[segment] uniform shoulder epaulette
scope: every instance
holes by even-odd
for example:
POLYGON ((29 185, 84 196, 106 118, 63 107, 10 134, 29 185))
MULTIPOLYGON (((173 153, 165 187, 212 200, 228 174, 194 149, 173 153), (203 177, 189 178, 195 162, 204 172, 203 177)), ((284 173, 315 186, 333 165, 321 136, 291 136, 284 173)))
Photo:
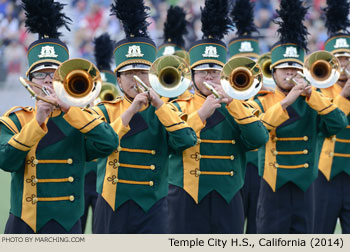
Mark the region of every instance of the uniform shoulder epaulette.
POLYGON ((26 107, 18 106, 14 106, 16 107, 13 107, 7 111, 5 112, 3 116, 7 117, 11 115, 10 114, 22 111, 25 112, 34 112, 34 109, 33 108, 28 106, 26 107))
POLYGON ((178 98, 171 101, 171 103, 173 103, 179 101, 187 101, 191 100, 194 96, 192 93, 191 95, 184 97, 178 98))
POLYGON ((31 113, 35 110, 31 107, 25 107, 17 106, 10 109, 6 112, 4 114, 1 118, 0 116, 0 122, 2 123, 8 128, 15 134, 17 134, 18 133, 20 128, 25 124, 32 119, 32 115, 31 113), (13 117, 12 116, 13 114, 17 115, 13 117))
POLYGON ((260 97, 265 96, 269 94, 273 94, 276 93, 272 90, 262 90, 258 92, 255 96, 256 97, 260 97))

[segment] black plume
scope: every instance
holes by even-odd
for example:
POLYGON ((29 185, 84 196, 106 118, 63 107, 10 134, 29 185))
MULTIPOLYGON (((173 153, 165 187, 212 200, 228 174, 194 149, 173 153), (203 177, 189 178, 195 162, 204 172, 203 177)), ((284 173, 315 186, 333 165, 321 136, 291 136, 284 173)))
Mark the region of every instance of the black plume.
POLYGON ((280 10, 276 10, 278 14, 282 21, 276 21, 274 22, 280 26, 277 31, 280 36, 280 41, 283 43, 295 43, 299 47, 305 49, 307 52, 307 35, 309 34, 306 27, 304 26, 303 21, 307 12, 308 8, 304 7, 301 0, 281 0, 280 6, 280 10))
POLYGON ((346 33, 350 33, 347 29, 350 25, 349 19, 348 18, 350 5, 348 1, 346 0, 327 0, 327 7, 323 9, 325 11, 326 19, 326 25, 328 32, 329 35, 331 36, 337 33, 341 32, 346 33))
POLYGON ((105 33, 94 39, 95 49, 94 54, 96 61, 97 68, 100 70, 110 70, 110 66, 112 62, 113 52, 114 47, 115 43, 111 40, 109 34, 105 33))
POLYGON ((233 9, 232 10, 230 14, 233 21, 237 29, 236 35, 241 36, 247 35, 249 36, 254 32, 258 32, 258 31, 254 23, 254 3, 253 3, 249 0, 237 0, 233 9))
POLYGON ((38 33, 40 39, 45 37, 54 38, 58 38, 62 35, 57 31, 60 27, 64 26, 70 31, 68 24, 70 24, 71 19, 61 12, 65 5, 58 2, 54 2, 53 0, 22 0, 22 6, 25 12, 26 19, 25 23, 25 27, 27 27, 29 32, 34 33, 38 33))
POLYGON ((171 42, 179 46, 183 47, 185 43, 183 36, 188 33, 188 32, 186 27, 188 23, 189 22, 185 19, 186 15, 185 11, 181 8, 177 6, 170 6, 167 13, 167 19, 165 23, 164 24, 164 43, 171 42))
POLYGON ((205 0, 205 4, 204 8, 201 8, 201 19, 202 25, 203 39, 208 38, 212 38, 220 40, 223 39, 224 35, 228 34, 229 30, 233 28, 232 22, 228 16, 228 0, 205 0))
POLYGON ((144 0, 115 0, 113 5, 112 3, 111 8, 112 15, 114 15, 122 22, 126 36, 127 37, 149 37, 147 32, 147 28, 149 24, 146 20, 148 16, 147 10, 148 12, 150 8, 144 5, 144 0))

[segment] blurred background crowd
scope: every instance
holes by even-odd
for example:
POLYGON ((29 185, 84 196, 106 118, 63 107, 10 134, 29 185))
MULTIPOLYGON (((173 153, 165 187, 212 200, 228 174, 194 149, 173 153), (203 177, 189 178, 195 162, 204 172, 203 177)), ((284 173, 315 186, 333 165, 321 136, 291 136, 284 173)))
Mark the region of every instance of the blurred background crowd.
MULTIPOLYGON (((71 58, 82 57, 94 62, 93 51, 93 38, 100 35, 104 32, 108 32, 114 40, 118 41, 124 37, 121 25, 115 16, 110 16, 110 6, 113 0, 60 0, 61 3, 65 3, 65 13, 72 19, 71 32, 62 29, 63 37, 61 38, 69 47, 71 58)), ((21 0, 0 0, 0 89, 14 82, 18 82, 18 76, 23 75, 27 67, 26 50, 30 43, 36 39, 34 35, 27 33, 24 23, 25 16, 21 6, 21 0)), ((192 42, 201 38, 200 8, 204 5, 204 0, 145 0, 145 4, 151 8, 149 20, 150 25, 148 28, 150 37, 159 45, 163 43, 163 25, 166 18, 167 9, 172 5, 178 5, 182 7, 186 10, 189 23, 188 32, 186 39, 187 46, 192 42)), ((272 45, 277 41, 276 26, 272 21, 276 15, 276 9, 279 5, 279 0, 251 0, 255 2, 255 22, 260 32, 259 37, 260 47, 261 53, 268 51, 272 45)), ((306 23, 310 33, 309 40, 309 45, 310 52, 323 48, 323 43, 327 38, 322 9, 325 5, 326 0, 305 0, 306 5, 310 7, 306 23)), ((225 42, 227 42, 236 35, 233 30, 229 35, 225 37, 225 42)), ((232 0, 232 4, 236 1, 232 0)))

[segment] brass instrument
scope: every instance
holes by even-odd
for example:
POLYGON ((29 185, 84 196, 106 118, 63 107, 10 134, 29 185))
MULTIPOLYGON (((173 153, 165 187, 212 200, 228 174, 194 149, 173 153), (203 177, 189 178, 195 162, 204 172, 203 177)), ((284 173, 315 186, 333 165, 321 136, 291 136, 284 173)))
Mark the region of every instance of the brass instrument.
POLYGON ((189 66, 184 59, 177 56, 171 55, 163 56, 157 59, 152 65, 149 72, 149 78, 151 87, 161 96, 171 98, 176 97, 180 95, 186 91, 189 87, 191 83, 191 71, 189 66))
POLYGON ((224 66, 221 72, 220 81, 223 88, 226 93, 231 97, 235 99, 242 100, 248 99, 258 93, 261 88, 262 84, 262 75, 261 70, 258 64, 253 60, 247 57, 238 56, 240 57, 234 57, 227 62, 224 66))
POLYGON ((287 77, 286 80, 290 83, 296 85, 297 85, 297 83, 294 78, 297 76, 301 77, 302 78, 306 81, 308 85, 311 85, 310 81, 309 81, 301 71, 297 71, 292 77, 287 77))
POLYGON ((336 83, 341 73, 341 69, 339 60, 335 56, 330 53, 326 51, 316 51, 307 57, 304 62, 303 71, 304 76, 305 74, 305 79, 309 81, 311 85, 320 88, 326 88, 331 86, 336 83))
POLYGON ((190 58, 189 53, 185 50, 179 50, 175 51, 173 55, 176 56, 177 56, 185 60, 185 61, 189 66, 190 62, 190 58))
POLYGON ((220 95, 215 89, 212 85, 207 82, 204 81, 203 84, 217 99, 220 99, 221 97, 220 95))
POLYGON ((98 97, 101 101, 111 101, 115 100, 117 96, 120 96, 120 93, 117 87, 114 85, 110 83, 104 82, 106 83, 102 83, 102 85, 100 93, 98 97))
POLYGON ((71 106, 85 107, 90 104, 96 99, 99 94, 101 90, 101 76, 99 71, 95 65, 89 61, 84 59, 71 59, 62 63, 59 67, 55 72, 53 78, 53 86, 56 94, 59 99, 65 103, 71 106))
POLYGON ((263 82, 264 86, 272 88, 274 88, 276 84, 275 83, 272 76, 272 72, 270 68, 271 64, 271 53, 269 52, 260 56, 257 62, 258 62, 259 66, 260 66, 263 77, 263 82))
POLYGON ((46 88, 39 85, 26 79, 22 77, 19 77, 20 82, 27 90, 32 96, 33 98, 37 100, 41 100, 48 103, 53 105, 57 107, 59 107, 59 105, 41 96, 37 95, 31 87, 31 86, 36 87, 40 89, 47 95, 49 95, 49 94, 46 88))
POLYGON ((138 92, 138 93, 150 91, 148 90, 150 89, 138 76, 134 75, 133 77, 136 81, 137 84, 136 87, 135 87, 138 92))
POLYGON ((349 65, 350 63, 350 59, 344 67, 341 67, 341 74, 345 74, 347 77, 348 79, 350 75, 350 70, 348 70, 349 65))

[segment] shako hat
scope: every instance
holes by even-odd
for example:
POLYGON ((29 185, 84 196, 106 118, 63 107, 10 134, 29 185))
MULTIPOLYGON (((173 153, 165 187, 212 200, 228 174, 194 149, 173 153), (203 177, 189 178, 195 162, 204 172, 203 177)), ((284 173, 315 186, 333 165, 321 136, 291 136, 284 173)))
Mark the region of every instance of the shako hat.
POLYGON ((228 47, 229 53, 230 58, 237 55, 244 56, 257 59, 259 56, 259 48, 258 39, 253 37, 252 34, 254 32, 258 32, 258 31, 254 23, 254 3, 249 0, 237 0, 230 14, 232 20, 237 30, 236 33, 237 37, 233 38, 229 43, 228 47))
POLYGON ((303 64, 304 60, 304 51, 307 51, 307 34, 308 36, 307 28, 304 26, 303 21, 307 12, 307 8, 303 6, 302 0, 281 0, 280 4, 280 8, 277 12, 278 16, 278 20, 273 21, 280 26, 277 31, 279 34, 279 41, 272 46, 271 53, 271 69, 276 68, 295 68, 302 69, 303 64))
POLYGON ((170 6, 167 12, 167 16, 163 31, 164 33, 163 37, 164 39, 164 43, 158 47, 157 58, 162 56, 169 55, 174 55, 176 51, 185 50, 185 44, 184 35, 188 34, 187 28, 188 22, 186 19, 186 14, 182 7, 176 6, 170 6))
POLYGON ((115 0, 111 8, 112 15, 115 15, 122 23, 126 37, 126 38, 118 41, 114 50, 115 63, 116 65, 115 72, 121 72, 131 70, 149 70, 149 68, 155 59, 156 53, 156 45, 149 37, 147 30, 149 24, 146 20, 148 16, 149 7, 145 6, 143 0, 115 0))
POLYGON ((29 47, 27 53, 29 68, 26 74, 28 77, 32 71, 33 72, 48 68, 56 68, 63 62, 69 58, 69 53, 68 48, 65 43, 60 40, 61 33, 57 30, 63 26, 70 31, 68 24, 70 23, 71 19, 61 12, 65 5, 51 0, 22 0, 22 6, 25 12, 26 19, 25 22, 25 26, 29 32, 38 34, 38 40, 34 41, 29 47))
POLYGON ((97 68, 100 70, 101 74, 102 81, 105 82, 115 85, 116 85, 117 81, 116 77, 112 70, 111 69, 111 65, 113 58, 113 51, 115 44, 113 40, 112 41, 108 33, 105 33, 95 38, 94 41, 95 48, 94 53, 97 68))
POLYGON ((327 7, 324 9, 326 18, 326 25, 329 37, 325 43, 325 50, 326 50, 332 53, 336 56, 345 56, 350 57, 350 34, 347 28, 350 26, 350 22, 348 18, 350 6, 349 2, 346 0, 327 0, 327 7))
POLYGON ((222 69, 226 61, 227 51, 225 43, 222 40, 232 27, 232 23, 228 15, 228 0, 206 0, 204 8, 201 8, 201 18, 203 35, 201 40, 196 41, 191 45, 189 50, 190 58, 190 65, 192 70, 218 69, 222 69))

